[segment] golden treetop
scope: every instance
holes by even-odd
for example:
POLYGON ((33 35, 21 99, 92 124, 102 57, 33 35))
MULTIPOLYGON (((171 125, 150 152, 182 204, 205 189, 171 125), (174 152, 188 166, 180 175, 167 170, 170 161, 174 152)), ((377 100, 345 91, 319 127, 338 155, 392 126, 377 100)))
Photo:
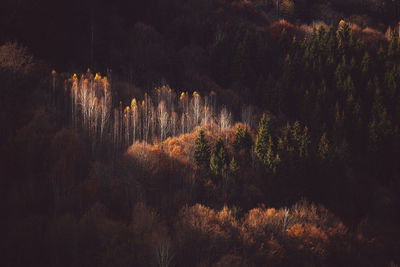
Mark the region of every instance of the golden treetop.
POLYGON ((339 26, 338 24, 339 29, 343 27, 346 23, 343 19, 341 21, 340 19, 339 26))
POLYGON ((137 107, 137 102, 135 98, 133 98, 131 102, 131 106, 132 110, 136 109, 137 107))

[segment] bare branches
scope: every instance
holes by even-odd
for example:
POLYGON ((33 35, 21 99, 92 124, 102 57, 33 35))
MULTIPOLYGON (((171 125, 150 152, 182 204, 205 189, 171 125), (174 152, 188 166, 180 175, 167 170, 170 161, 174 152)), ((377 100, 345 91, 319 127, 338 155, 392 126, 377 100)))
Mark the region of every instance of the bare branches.
POLYGON ((155 250, 155 256, 157 264, 160 267, 168 267, 172 265, 172 261, 174 257, 174 254, 172 250, 171 242, 167 239, 163 240, 156 245, 155 250))
MULTIPOLYGON (((178 95, 167 86, 163 86, 154 90, 154 94, 145 94, 141 102, 133 98, 129 105, 124 106, 122 102, 112 112, 112 96, 110 84, 106 77, 101 77, 100 74, 92 75, 89 71, 79 78, 76 74, 67 82, 71 104, 71 123, 74 128, 81 128, 91 136, 93 144, 102 143, 108 140, 113 144, 115 152, 128 147, 139 140, 148 143, 157 141, 162 142, 168 138, 190 132, 196 127, 202 125, 209 125, 217 123, 221 132, 232 125, 232 116, 225 106, 216 117, 216 94, 213 92, 203 97, 197 92, 191 94, 184 92, 178 95)), ((247 121, 250 115, 245 112, 247 121)))

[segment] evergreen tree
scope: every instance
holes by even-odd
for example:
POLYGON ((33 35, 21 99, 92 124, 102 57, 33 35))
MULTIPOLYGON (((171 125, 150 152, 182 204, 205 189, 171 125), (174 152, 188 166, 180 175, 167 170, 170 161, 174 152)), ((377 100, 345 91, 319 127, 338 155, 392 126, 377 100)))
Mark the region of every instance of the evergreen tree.
POLYGON ((388 117, 387 110, 382 102, 382 97, 379 90, 377 90, 372 108, 371 120, 369 124, 369 144, 370 150, 375 151, 379 150, 387 138, 391 136, 392 130, 392 126, 391 122, 388 117))
POLYGON ((311 144, 311 140, 307 126, 305 126, 302 134, 299 141, 299 156, 302 157, 308 157, 309 153, 309 145, 311 144))
POLYGON ((366 51, 363 57, 361 64, 361 71, 365 74, 369 73, 371 62, 371 58, 368 52, 369 51, 366 51))
POLYGON ((269 149, 272 145, 272 140, 270 132, 270 117, 264 114, 263 115, 259 124, 258 133, 256 139, 255 148, 255 152, 259 160, 266 165, 268 164, 268 158, 267 153, 269 149))
POLYGON ((216 143, 214 152, 213 152, 211 157, 210 160, 210 168, 212 173, 216 176, 221 176, 223 173, 225 167, 226 169, 227 157, 227 152, 223 143, 222 138, 219 137, 216 143))
POLYGON ((318 145, 318 152, 319 156, 322 160, 326 160, 330 151, 329 150, 329 142, 326 133, 322 133, 324 134, 322 135, 320 141, 318 145))
POLYGON ((247 154, 249 154, 251 150, 252 144, 253 146, 253 141, 251 136, 249 132, 247 126, 244 130, 240 127, 237 127, 235 135, 235 139, 233 143, 233 146, 236 152, 244 151, 247 154))
POLYGON ((273 169, 274 167, 274 151, 272 138, 273 137, 269 136, 268 141, 267 150, 266 154, 264 158, 264 163, 268 168, 273 169))
POLYGON ((210 161, 210 149, 207 141, 205 138, 205 134, 203 129, 200 129, 198 137, 195 142, 195 152, 194 156, 196 164, 198 167, 204 170, 208 168, 208 165, 210 161))
POLYGON ((350 49, 352 45, 353 40, 352 31, 349 24, 342 20, 341 20, 339 24, 338 33, 338 47, 341 54, 345 56, 349 55, 350 49))
POLYGON ((239 170, 239 166, 236 161, 234 157, 232 157, 232 161, 231 159, 229 166, 229 171, 232 177, 236 176, 239 170))

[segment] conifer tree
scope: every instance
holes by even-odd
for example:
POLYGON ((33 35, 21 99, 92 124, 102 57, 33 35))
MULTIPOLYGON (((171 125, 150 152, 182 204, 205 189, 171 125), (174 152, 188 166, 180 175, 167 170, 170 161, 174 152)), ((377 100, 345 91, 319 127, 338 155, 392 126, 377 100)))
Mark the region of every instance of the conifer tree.
POLYGON ((229 166, 229 171, 231 175, 232 176, 236 176, 239 170, 239 167, 234 157, 232 157, 232 161, 231 159, 229 166))
POLYGON ((207 169, 210 161, 210 149, 207 141, 205 138, 205 134, 203 129, 200 129, 198 137, 195 142, 195 154, 194 156, 196 164, 198 167, 204 170, 207 169))
POLYGON ((303 132, 299 141, 299 153, 300 157, 308 157, 309 153, 309 145, 311 144, 311 140, 307 126, 305 126, 303 132))
POLYGON ((391 122, 388 117, 387 110, 384 105, 382 99, 379 89, 377 88, 371 113, 371 119, 369 125, 369 146, 372 151, 377 151, 383 143, 385 139, 391 135, 392 131, 392 126, 391 122))
POLYGON ((237 127, 235 135, 235 139, 233 143, 233 146, 236 152, 244 151, 246 153, 250 153, 253 142, 252 138, 249 132, 247 127, 243 130, 241 127, 237 127))
POLYGON ((264 157, 264 164, 271 169, 275 168, 274 167, 274 151, 272 138, 270 135, 268 139, 267 151, 265 156, 264 157))
POLYGON ((215 176, 220 176, 222 175, 227 163, 227 152, 225 148, 224 144, 221 138, 219 137, 216 143, 214 152, 213 153, 210 160, 210 168, 212 172, 215 176))
POLYGON ((326 160, 328 158, 329 150, 329 142, 326 133, 323 133, 320 139, 320 141, 318 145, 318 152, 319 156, 322 160, 326 160))
POLYGON ((365 74, 367 74, 369 72, 371 63, 371 58, 368 52, 369 51, 366 51, 363 57, 361 64, 361 71, 365 74))
POLYGON ((255 148, 255 152, 260 161, 264 163, 266 165, 268 160, 267 153, 272 141, 271 135, 270 132, 270 117, 264 114, 261 119, 259 125, 258 133, 256 139, 255 148))

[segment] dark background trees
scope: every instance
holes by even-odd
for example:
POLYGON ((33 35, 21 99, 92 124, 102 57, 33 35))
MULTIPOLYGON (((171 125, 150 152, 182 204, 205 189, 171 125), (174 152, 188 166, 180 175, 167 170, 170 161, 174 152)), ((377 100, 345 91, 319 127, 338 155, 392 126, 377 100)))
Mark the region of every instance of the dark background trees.
MULTIPOLYGON (((400 123, 398 1, 281 1, 280 17, 287 21, 277 21, 276 1, 202 1, 198 0, 148 1, 9 1, 0 3, 0 88, 1 92, 0 137, 0 205, 4 219, 0 222, 2 261, 6 266, 46 265, 67 266, 153 266, 164 256, 172 263, 182 267, 197 264, 223 266, 235 263, 249 266, 270 265, 385 265, 399 263, 399 193, 400 123), (76 123, 71 123, 70 77, 82 81, 80 73, 90 81, 102 78, 86 69, 105 74, 110 84, 110 117, 101 138, 93 128, 97 126, 95 116, 81 128, 78 114, 76 123), (159 115, 168 114, 162 133, 158 133, 159 115), (243 124, 231 125, 231 114, 234 122, 242 120, 243 124), (134 107, 141 110, 131 118, 134 107)), ((91 100, 100 102, 104 92, 96 92, 91 100)))

